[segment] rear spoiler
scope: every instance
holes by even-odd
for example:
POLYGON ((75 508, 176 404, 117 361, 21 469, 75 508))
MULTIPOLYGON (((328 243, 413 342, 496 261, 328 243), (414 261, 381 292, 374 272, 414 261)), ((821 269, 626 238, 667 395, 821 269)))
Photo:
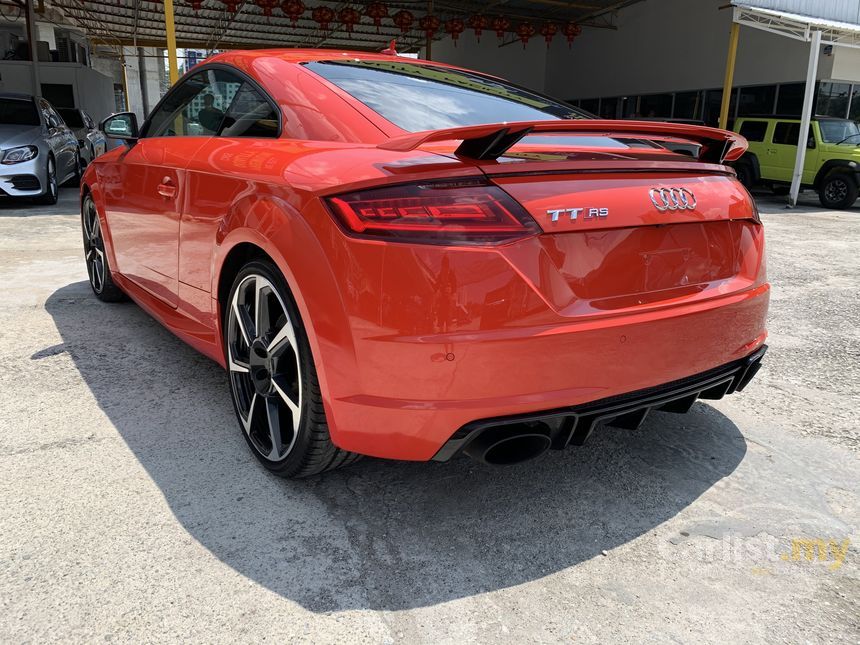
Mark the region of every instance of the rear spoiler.
POLYGON ((699 160, 711 163, 720 163, 737 160, 746 151, 748 144, 745 138, 734 132, 703 126, 662 122, 584 119, 497 123, 417 132, 395 137, 381 143, 376 147, 387 150, 406 152, 431 142, 458 140, 462 141, 454 153, 458 156, 476 160, 490 160, 497 159, 524 137, 531 134, 548 133, 569 133, 668 141, 693 143, 700 146, 699 160))

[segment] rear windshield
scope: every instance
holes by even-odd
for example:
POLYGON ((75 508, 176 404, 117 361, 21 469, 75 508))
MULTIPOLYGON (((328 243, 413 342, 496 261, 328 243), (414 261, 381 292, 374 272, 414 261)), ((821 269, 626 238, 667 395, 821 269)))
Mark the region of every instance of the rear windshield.
POLYGON ((81 114, 78 110, 67 108, 63 109, 62 108, 57 110, 60 114, 66 124, 67 125, 72 128, 79 128, 84 127, 84 123, 81 114))
POLYGON ((306 67, 346 92, 391 122, 407 131, 421 131, 500 122, 590 118, 590 114, 549 98, 486 76, 446 68, 395 61, 326 61, 305 63, 306 67))
POLYGON ((27 99, 18 99, 0 98, 0 124, 13 125, 38 126, 40 123, 34 102, 27 99))

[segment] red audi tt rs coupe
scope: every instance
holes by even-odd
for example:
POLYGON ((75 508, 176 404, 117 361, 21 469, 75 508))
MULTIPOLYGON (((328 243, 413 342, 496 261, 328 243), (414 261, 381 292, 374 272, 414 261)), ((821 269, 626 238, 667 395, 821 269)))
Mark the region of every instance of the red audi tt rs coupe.
POLYGON ((715 399, 745 388, 763 358, 769 289, 765 274, 763 229, 754 202, 726 164, 743 154, 747 142, 735 133, 691 125, 598 120, 565 104, 490 76, 440 64, 388 55, 314 50, 273 50, 219 54, 185 74, 139 127, 133 113, 113 114, 101 127, 125 144, 93 161, 83 177, 81 195, 85 257, 93 292, 105 302, 130 297, 176 335, 226 368, 239 427, 256 457, 278 476, 304 477, 349 463, 361 455, 404 460, 445 460, 462 453, 488 463, 509 464, 535 457, 548 449, 581 444, 602 423, 635 429, 651 410, 686 412, 698 398, 715 399))

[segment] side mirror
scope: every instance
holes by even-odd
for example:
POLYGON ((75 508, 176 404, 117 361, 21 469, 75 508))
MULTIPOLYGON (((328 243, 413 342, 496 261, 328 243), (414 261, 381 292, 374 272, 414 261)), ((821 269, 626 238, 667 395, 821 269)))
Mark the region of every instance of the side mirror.
POLYGON ((813 149, 816 147, 815 140, 814 136, 809 136, 809 137, 807 141, 807 148, 809 149, 813 149))
POLYGON ((136 115, 132 112, 123 112, 110 115, 101 122, 100 129, 103 130, 107 138, 123 140, 131 144, 139 138, 139 130, 136 115))

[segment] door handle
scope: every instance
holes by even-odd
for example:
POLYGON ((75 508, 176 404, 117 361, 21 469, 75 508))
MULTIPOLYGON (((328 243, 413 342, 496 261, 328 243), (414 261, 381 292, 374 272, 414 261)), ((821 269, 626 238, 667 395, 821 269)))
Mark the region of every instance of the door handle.
POLYGON ((162 181, 157 187, 157 191, 162 197, 167 198, 171 198, 175 197, 176 193, 176 187, 170 178, 166 177, 162 181))

